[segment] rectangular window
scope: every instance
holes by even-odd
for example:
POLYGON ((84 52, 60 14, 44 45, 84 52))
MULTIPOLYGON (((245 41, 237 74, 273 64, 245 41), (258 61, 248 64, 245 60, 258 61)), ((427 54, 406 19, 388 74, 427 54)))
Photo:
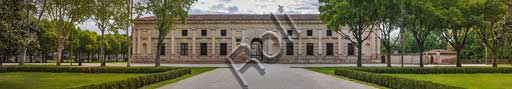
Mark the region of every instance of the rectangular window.
POLYGON ((286 55, 294 55, 294 50, 293 43, 287 43, 286 46, 286 55))
POLYGON ((207 36, 207 30, 201 30, 201 36, 207 36))
POLYGON ((348 42, 347 48, 348 46, 347 50, 347 52, 348 50, 347 55, 354 55, 355 48, 354 48, 353 44, 349 43, 348 42))
POLYGON ((227 43, 220 43, 220 55, 227 55, 227 43))
POLYGON ((234 39, 237 41, 235 42, 241 42, 241 39, 239 38, 234 39))
POLYGON ((326 35, 328 36, 332 36, 332 31, 330 30, 326 30, 326 35))
POLYGON ((307 36, 312 36, 313 34, 313 30, 307 30, 307 36))
POLYGON ((220 32, 221 36, 226 36, 227 34, 226 30, 221 30, 221 34, 220 32))
POLYGON ((188 43, 181 43, 180 48, 180 55, 184 56, 188 55, 188 43))
POLYGON ((165 55, 165 43, 162 43, 160 47, 160 55, 165 55))
POLYGON ((287 30, 287 34, 290 36, 293 36, 293 30, 287 30))
POLYGON ((333 47, 333 43, 326 43, 326 55, 333 55, 334 52, 332 51, 334 50, 333 47))
POLYGON ((188 31, 186 30, 182 30, 182 36, 188 36, 188 31))
POLYGON ((200 55, 204 56, 207 55, 207 49, 208 51, 207 43, 200 43, 200 55))
POLYGON ((314 55, 314 44, 312 43, 307 43, 306 46, 306 55, 314 55))

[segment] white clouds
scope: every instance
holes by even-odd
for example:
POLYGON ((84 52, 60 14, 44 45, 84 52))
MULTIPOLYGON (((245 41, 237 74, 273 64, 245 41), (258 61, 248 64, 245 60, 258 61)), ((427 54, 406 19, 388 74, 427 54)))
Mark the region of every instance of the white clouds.
MULTIPOLYGON (((318 8, 319 4, 317 0, 199 0, 193 4, 189 10, 189 14, 263 14, 276 13, 278 9, 278 5, 283 6, 286 13, 293 14, 318 14, 318 8)), ((78 26, 82 29, 91 30, 99 33, 100 32, 92 20, 89 20, 78 26)), ((146 14, 143 16, 151 16, 150 14, 146 14)))
POLYGON ((277 12, 278 6, 278 5, 282 5, 287 13, 296 14, 315 14, 319 13, 318 10, 318 2, 315 0, 200 0, 194 4, 189 12, 191 14, 220 14, 218 13, 225 14, 266 14, 273 13, 277 12))

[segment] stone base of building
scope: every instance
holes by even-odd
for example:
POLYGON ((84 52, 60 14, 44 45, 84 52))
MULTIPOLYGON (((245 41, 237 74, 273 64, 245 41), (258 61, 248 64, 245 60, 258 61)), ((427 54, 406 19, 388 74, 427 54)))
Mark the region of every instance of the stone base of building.
MULTIPOLYGON (((262 62, 268 63, 289 64, 353 64, 357 63, 357 57, 355 56, 341 57, 337 57, 315 56, 306 56, 304 57, 282 57, 278 60, 267 60, 263 59, 262 62)), ((228 63, 227 59, 223 58, 208 57, 188 58, 175 58, 163 57, 160 59, 160 63, 183 64, 221 64, 228 63)), ((150 64, 155 63, 155 58, 153 57, 133 57, 130 61, 131 63, 135 63, 150 64)), ((381 58, 371 57, 363 57, 362 63, 382 63, 380 59, 381 58)), ((236 63, 240 63, 244 62, 247 58, 235 58, 234 61, 236 63)))

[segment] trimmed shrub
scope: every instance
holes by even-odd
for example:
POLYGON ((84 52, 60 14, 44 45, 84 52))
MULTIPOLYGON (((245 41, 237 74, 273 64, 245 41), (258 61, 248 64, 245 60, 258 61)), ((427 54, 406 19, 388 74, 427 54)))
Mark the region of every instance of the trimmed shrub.
POLYGON ((362 71, 348 69, 340 68, 335 71, 336 76, 337 75, 342 76, 354 79, 368 82, 388 87, 394 89, 463 89, 460 87, 453 86, 441 84, 428 81, 411 79, 398 77, 392 76, 384 75, 373 73, 362 71))
POLYGON ((353 70, 354 70, 370 72, 377 73, 398 73, 417 74, 440 74, 453 73, 451 74, 458 73, 462 73, 466 74, 473 73, 512 73, 512 68, 502 67, 495 68, 491 67, 427 67, 421 68, 415 67, 395 68, 373 67, 369 67, 367 68, 349 68, 353 70))
POLYGON ((110 82, 97 84, 83 86, 71 88, 69 89, 136 89, 143 86, 167 80, 176 78, 186 74, 191 74, 191 69, 185 68, 180 68, 182 69, 178 69, 170 71, 158 73, 151 74, 137 77, 128 78, 128 79, 110 82))

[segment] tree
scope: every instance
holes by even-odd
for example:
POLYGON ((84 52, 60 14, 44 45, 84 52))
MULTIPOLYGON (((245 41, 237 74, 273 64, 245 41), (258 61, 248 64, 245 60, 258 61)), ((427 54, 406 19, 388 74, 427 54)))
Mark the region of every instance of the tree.
MULTIPOLYGON (((90 55, 95 53, 95 49, 97 48, 96 42, 97 44, 97 34, 96 32, 88 31, 83 31, 79 38, 80 42, 79 48, 81 52, 85 53, 87 55, 87 59, 90 59, 90 55)), ((80 59, 77 61, 79 62, 79 66, 81 66, 81 65, 83 61, 84 60, 80 59)))
MULTIPOLYGON (((33 40, 35 36, 34 32, 35 26, 32 20, 32 15, 31 13, 34 8, 30 1, 20 0, 6 0, 4 1, 0 1, 0 37, 1 35, 0 42, 0 52, 5 56, 0 61, 0 65, 2 65, 3 61, 8 58, 19 54, 21 49, 21 53, 26 54, 26 50, 28 46, 33 40)), ((19 60, 21 66, 24 64, 25 56, 23 56, 22 60, 19 60)))
POLYGON ((56 32, 58 41, 57 56, 57 66, 60 66, 62 59, 63 52, 64 46, 66 40, 65 39, 66 35, 71 35, 69 34, 65 34, 65 28, 71 25, 73 25, 77 23, 84 22, 87 18, 88 15, 91 8, 87 6, 93 1, 91 0, 49 0, 47 1, 46 0, 47 7, 46 9, 47 13, 46 12, 47 17, 53 21, 57 21, 57 30, 56 32), (67 24, 64 22, 68 22, 72 24, 67 24))
POLYGON ((482 23, 479 27, 477 32, 485 46, 486 47, 491 51, 491 56, 493 67, 497 67, 496 57, 498 50, 505 46, 505 34, 503 34, 504 30, 506 30, 502 27, 504 26, 507 18, 506 17, 506 13, 508 8, 505 4, 498 0, 487 0, 484 2, 474 6, 471 9, 475 10, 482 13, 478 14, 479 18, 476 18, 483 22, 482 23))
POLYGON ((139 7, 147 10, 146 12, 150 13, 155 15, 155 27, 158 31, 158 37, 155 61, 155 66, 160 66, 160 50, 165 36, 169 33, 172 28, 173 30, 173 25, 178 18, 184 24, 186 24, 186 22, 188 15, 188 11, 193 2, 197 1, 195 0, 145 0, 147 1, 143 1, 147 4, 144 6, 139 7))
POLYGON ((417 49, 419 50, 420 54, 420 67, 423 67, 424 65, 423 57, 423 53, 426 47, 426 41, 433 30, 437 29, 436 26, 438 26, 438 15, 435 10, 431 1, 430 3, 429 0, 406 0, 404 3, 404 8, 403 8, 405 15, 400 19, 403 19, 404 30, 408 31, 413 34, 412 35, 415 41, 417 49))
POLYGON ((320 0, 321 3, 325 4, 319 7, 320 14, 320 18, 323 22, 327 23, 327 27, 331 30, 335 32, 343 37, 348 40, 352 44, 358 48, 357 61, 357 66, 362 68, 362 48, 364 41, 368 39, 377 23, 376 9, 374 8, 375 2, 372 0, 320 0), (344 27, 348 27, 350 29, 341 29, 344 27), (353 35, 346 35, 351 34, 353 35))
POLYGON ((385 49, 386 55, 385 61, 387 65, 387 67, 391 67, 391 54, 394 47, 399 37, 393 38, 391 34, 392 34, 393 31, 398 30, 400 24, 399 19, 400 16, 402 12, 400 5, 402 1, 400 0, 376 0, 376 5, 377 6, 373 7, 377 9, 377 14, 378 20, 380 25, 379 28, 381 31, 381 37, 380 37, 382 44, 385 49))
MULTIPOLYGON (((95 3, 91 6, 93 7, 92 13, 93 11, 92 16, 91 18, 96 22, 96 26, 100 29, 101 33, 100 38, 100 55, 105 55, 104 50, 105 46, 104 43, 104 37, 105 31, 114 31, 116 32, 118 28, 123 28, 124 25, 128 18, 127 17, 128 14, 125 9, 127 5, 125 0, 94 0, 95 3)), ((105 66, 105 61, 104 57, 101 57, 100 62, 101 62, 101 66, 105 66)))
POLYGON ((133 5, 133 1, 131 0, 126 0, 128 1, 127 6, 128 4, 127 9, 129 14, 128 15, 128 20, 126 22, 126 29, 125 27, 126 35, 127 35, 126 39, 126 43, 123 45, 126 45, 127 49, 126 47, 127 51, 126 53, 127 59, 126 58, 127 63, 127 67, 130 67, 131 65, 130 61, 131 57, 130 58, 131 52, 131 37, 129 37, 127 36, 131 36, 130 35, 129 27, 131 26, 131 21, 133 14, 132 16, 133 12, 132 13, 133 5))
POLYGON ((39 49, 41 56, 41 62, 42 62, 46 63, 48 58, 47 57, 48 54, 56 52, 57 46, 57 41, 56 26, 57 28, 55 21, 50 21, 47 19, 43 19, 39 24, 39 30, 38 37, 39 49))

